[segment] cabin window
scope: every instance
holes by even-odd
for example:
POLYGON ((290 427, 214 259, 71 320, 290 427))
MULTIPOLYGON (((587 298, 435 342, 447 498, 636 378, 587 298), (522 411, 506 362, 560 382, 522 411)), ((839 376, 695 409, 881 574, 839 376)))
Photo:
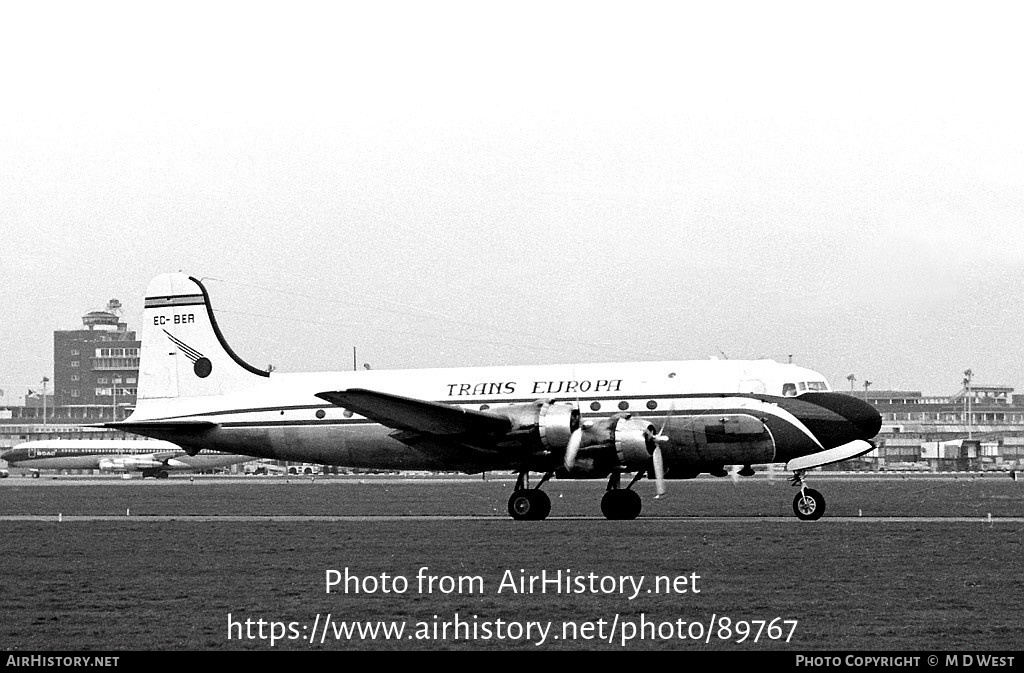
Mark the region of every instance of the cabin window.
POLYGON ((653 410, 657 408, 658 404, 655 400, 650 400, 646 403, 646 407, 650 410, 653 410))
POLYGON ((619 401, 618 406, 619 410, 626 411, 629 407, 629 403, 626 401, 619 401))
POLYGON ((324 410, 322 409, 318 409, 315 414, 317 419, 322 419, 324 418, 326 414, 324 410))
POLYGON ((602 408, 600 403, 595 401, 590 404, 590 409, 593 411, 598 411, 602 408))

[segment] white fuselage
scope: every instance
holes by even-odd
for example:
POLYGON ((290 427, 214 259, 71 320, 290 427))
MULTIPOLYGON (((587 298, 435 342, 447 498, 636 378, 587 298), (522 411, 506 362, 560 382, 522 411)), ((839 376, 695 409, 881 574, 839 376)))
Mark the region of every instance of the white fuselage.
MULTIPOLYGON (((216 431, 202 437, 194 446, 272 458, 361 467, 392 469, 439 468, 437 460, 388 436, 393 430, 318 398, 317 392, 361 388, 475 409, 547 399, 579 407, 582 417, 596 419, 626 412, 664 426, 667 433, 686 432, 687 417, 726 411, 778 418, 788 426, 799 424, 786 410, 752 395, 780 396, 787 384, 806 389, 829 390, 822 375, 798 366, 770 361, 707 360, 406 370, 377 370, 346 372, 289 374, 276 372, 267 377, 251 377, 249 386, 228 394, 141 399, 129 422, 201 420, 218 426, 216 431)), ((809 433, 790 446, 794 452, 820 449, 809 433)), ((752 456, 750 462, 782 461, 786 456, 752 456)), ((167 439, 186 444, 190 438, 168 435, 167 439)), ((669 447, 667 461, 674 459, 669 447)))

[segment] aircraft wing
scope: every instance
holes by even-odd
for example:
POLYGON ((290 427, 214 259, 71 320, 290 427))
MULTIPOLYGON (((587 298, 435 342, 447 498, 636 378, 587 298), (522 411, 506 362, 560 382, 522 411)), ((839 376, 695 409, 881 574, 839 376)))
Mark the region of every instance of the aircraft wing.
POLYGON ((316 396, 338 406, 343 407, 393 429, 422 436, 461 438, 471 442, 474 437, 487 438, 508 432, 512 427, 512 422, 506 417, 492 413, 461 408, 454 406, 365 389, 353 388, 345 390, 320 392, 316 396))
POLYGON ((167 450, 155 452, 150 456, 152 459, 160 462, 164 462, 187 455, 186 451, 182 449, 175 450, 167 450))

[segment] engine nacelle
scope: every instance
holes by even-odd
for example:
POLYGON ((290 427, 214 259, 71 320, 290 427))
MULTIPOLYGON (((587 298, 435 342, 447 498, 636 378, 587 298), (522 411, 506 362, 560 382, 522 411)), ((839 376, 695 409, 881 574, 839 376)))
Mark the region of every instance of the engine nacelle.
POLYGON ((656 428, 648 421, 625 414, 598 420, 584 425, 580 454, 584 456, 594 456, 599 466, 611 465, 632 470, 643 469, 650 463, 651 453, 655 447, 654 440, 656 428))
POLYGON ((580 413, 575 407, 564 404, 557 404, 546 401, 540 401, 535 403, 494 407, 490 408, 489 412, 506 416, 513 424, 512 428, 499 442, 500 446, 521 448, 531 452, 549 452, 561 455, 564 451, 572 434, 579 426, 580 413))
POLYGON ((651 453, 655 447, 653 438, 656 433, 654 426, 646 421, 636 418, 620 418, 614 423, 612 437, 619 464, 625 467, 635 469, 641 469, 650 463, 651 453))

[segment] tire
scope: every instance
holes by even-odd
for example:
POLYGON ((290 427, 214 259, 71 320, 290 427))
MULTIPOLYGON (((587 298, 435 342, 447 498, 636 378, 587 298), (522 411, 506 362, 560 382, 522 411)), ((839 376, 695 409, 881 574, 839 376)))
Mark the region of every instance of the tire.
POLYGON ((631 520, 637 518, 642 508, 642 501, 638 494, 630 489, 614 489, 606 491, 601 502, 601 511, 608 520, 631 520))
POLYGON ((516 490, 510 497, 508 503, 508 511, 514 520, 530 520, 535 507, 533 498, 530 495, 530 491, 526 490, 516 490))
POLYGON ((797 494, 793 502, 793 508, 794 512, 799 519, 808 521, 820 519, 824 514, 826 506, 825 500, 821 493, 813 489, 804 489, 802 492, 797 494))
POLYGON ((538 490, 534 490, 530 492, 533 494, 534 502, 536 509, 533 520, 542 520, 546 519, 550 512, 551 508, 551 502, 549 496, 544 491, 538 490))

